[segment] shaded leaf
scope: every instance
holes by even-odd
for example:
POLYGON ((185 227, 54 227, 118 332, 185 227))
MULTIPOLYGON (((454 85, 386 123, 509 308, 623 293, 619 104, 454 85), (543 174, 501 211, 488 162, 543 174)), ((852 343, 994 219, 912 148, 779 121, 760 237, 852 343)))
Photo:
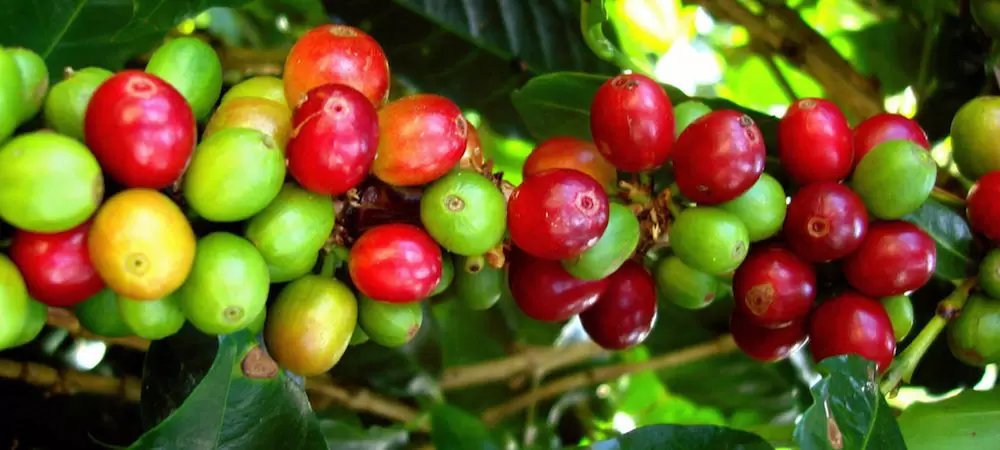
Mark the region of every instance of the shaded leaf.
POLYGON ((645 427, 639 428, 616 438, 595 443, 588 448, 595 450, 646 450, 669 449, 684 449, 699 450, 703 449, 748 450, 773 450, 773 447, 757 435, 747 432, 719 426, 650 425, 645 427))
POLYGON ((6 46, 21 46, 35 51, 46 60, 52 79, 62 77, 64 67, 82 68, 88 66, 98 66, 113 70, 121 69, 127 60, 152 49, 177 24, 211 7, 221 6, 232 7, 244 4, 249 0, 103 0, 99 2, 86 0, 55 0, 35 1, 6 1, 0 12, 0 41, 6 46))
POLYGON ((445 404, 437 404, 431 410, 431 439, 435 447, 441 449, 486 450, 500 450, 502 447, 498 441, 478 418, 458 408, 445 404))
POLYGON ((823 378, 811 388, 814 403, 804 414, 795 429, 794 438, 803 450, 823 449, 838 450, 844 449, 859 450, 885 450, 906 449, 903 439, 893 414, 879 390, 874 363, 854 355, 829 358, 819 363, 820 370, 826 372, 823 378))
POLYGON ((396 450, 404 448, 409 441, 408 432, 401 428, 391 428, 373 427, 365 429, 348 422, 333 420, 319 420, 319 427, 329 448, 340 450, 396 450))
POLYGON ((963 214, 948 207, 933 199, 928 199, 917 211, 902 218, 918 226, 929 234, 934 240, 936 244, 937 254, 936 276, 952 281, 958 281, 974 273, 977 269, 973 234, 963 214))
POLYGON ((199 384, 211 368, 216 359, 219 347, 219 338, 201 333, 188 323, 181 331, 168 339, 160 340, 151 345, 144 361, 142 383, 142 400, 139 404, 143 423, 146 428, 151 428, 158 424, 176 410, 199 384))
POLYGON ((919 403, 909 406, 898 419, 900 429, 909 450, 963 449, 973 449, 988 448, 1000 441, 1000 391, 979 391, 967 390, 954 397, 932 403, 919 403))
MULTIPOLYGON (((218 351, 211 367, 179 407, 135 442, 131 448, 144 449, 176 448, 197 449, 268 449, 279 448, 324 449, 326 446, 302 386, 294 381, 270 359, 249 332, 242 331, 219 338, 218 351)), ((153 341, 149 357, 161 357, 176 349, 192 349, 184 343, 174 345, 170 343, 174 337, 159 341, 153 341)), ((175 393, 180 391, 172 388, 157 389, 155 380, 144 382, 144 391, 155 390, 162 392, 175 393)), ((175 358, 181 362, 180 375, 185 375, 184 354, 175 358)), ((202 356, 195 354, 191 358, 196 362, 202 356)), ((177 339, 191 339, 189 335, 177 339)), ((187 383, 183 382, 178 385, 184 387, 187 383)), ((160 398, 171 398, 171 394, 160 398)))

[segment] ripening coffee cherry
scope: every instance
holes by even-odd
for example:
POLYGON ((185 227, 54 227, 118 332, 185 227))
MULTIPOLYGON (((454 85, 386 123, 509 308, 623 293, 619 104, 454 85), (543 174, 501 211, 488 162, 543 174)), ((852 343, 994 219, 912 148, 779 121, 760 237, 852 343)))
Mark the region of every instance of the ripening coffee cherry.
POLYGON ((762 134, 749 116, 733 110, 720 110, 709 113, 690 124, 680 136, 674 148, 673 165, 678 187, 683 196, 701 205, 714 205, 734 199, 752 187, 763 173, 765 162, 765 148, 762 134))
POLYGON ((163 339, 178 333, 186 322, 186 318, 174 295, 169 295, 160 299, 138 301, 119 296, 117 300, 119 312, 122 320, 135 335, 144 339, 155 340, 163 339))
POLYGON ((609 220, 609 204, 607 195, 601 185, 590 176, 572 169, 553 169, 524 180, 512 193, 507 204, 507 224, 513 243, 526 252, 536 257, 553 260, 572 258, 595 246, 607 227, 609 220))
POLYGON ((594 246, 574 258, 562 260, 563 267, 575 277, 583 279, 598 279, 607 277, 619 269, 624 262, 634 254, 638 244, 641 230, 639 222, 631 209, 623 205, 615 203, 609 203, 609 222, 602 236, 594 246))
POLYGON ((257 97, 237 97, 219 106, 212 115, 206 126, 201 138, 203 140, 222 130, 232 128, 251 128, 262 132, 274 140, 280 150, 284 152, 287 146, 292 127, 291 120, 291 113, 285 105, 265 98, 257 97))
POLYGON ((776 179, 767 173, 762 173, 757 182, 748 190, 732 200, 718 205, 718 207, 735 215, 746 225, 751 242, 757 242, 774 236, 781 228, 786 216, 787 203, 785 190, 776 179))
POLYGON ((291 106, 288 104, 284 94, 284 85, 282 79, 272 76, 257 76, 242 81, 231 87, 223 96, 220 102, 220 107, 231 101, 248 98, 263 99, 273 101, 281 105, 290 112, 291 106))
POLYGON ((442 270, 442 252, 437 243, 420 228, 405 224, 388 224, 374 227, 366 231, 355 243, 351 249, 348 265, 350 276, 355 286, 362 294, 375 300, 392 303, 409 303, 418 301, 430 295, 440 281, 442 270))
POLYGON ((896 345, 891 320, 882 305, 877 301, 853 291, 849 291, 826 300, 814 310, 809 319, 809 333, 810 349, 815 361, 819 362, 826 358, 840 355, 855 354, 874 362, 880 372, 884 372, 892 362, 896 345))
POLYGON ((356 27, 336 24, 330 24, 317 27, 307 32, 296 41, 289 53, 285 62, 283 75, 285 96, 289 106, 293 108, 300 103, 308 91, 321 85, 333 83, 346 85, 362 93, 376 109, 385 102, 389 91, 390 70, 384 51, 376 40, 356 27))
POLYGON ((372 167, 372 173, 382 181, 395 186, 416 186, 436 180, 446 174, 460 162, 467 146, 469 126, 459 107, 446 97, 430 94, 415 94, 391 102, 378 110, 379 140, 377 155, 372 167))
POLYGON ((930 150, 930 144, 924 131, 917 122, 902 115, 891 113, 881 113, 866 119, 855 127, 853 131, 853 142, 854 148, 853 167, 857 165, 869 151, 878 145, 891 140, 906 140, 914 143, 925 149, 930 150))
POLYGON ((969 191, 966 199, 967 211, 967 216, 972 229, 977 232, 982 234, 995 243, 1000 243, 1000 201, 996 201, 1000 196, 1000 171, 995 171, 986 174, 979 179, 969 191))
POLYGON ((508 275, 508 285, 513 298, 521 311, 530 318, 541 321, 554 322, 567 320, 593 306, 607 286, 607 279, 595 280, 582 280, 574 277, 564 270, 559 262, 537 258, 516 249, 509 258, 508 275))
POLYGON ((591 105, 590 127, 594 142, 601 154, 613 165, 620 170, 628 172, 642 172, 654 169, 665 163, 670 156, 673 147, 675 126, 672 104, 663 87, 649 77, 634 73, 618 75, 604 82, 596 93, 591 105))
POLYGON ((603 348, 616 350, 628 348, 639 344, 646 339, 653 327, 657 309, 657 299, 654 280, 640 263, 629 260, 607 279, 607 286, 594 305, 580 314, 581 324, 592 340, 603 348))
POLYGON ((798 320, 779 328, 770 328, 759 325, 737 311, 733 311, 730 321, 730 331, 737 346, 746 354, 756 360, 767 363, 781 361, 798 349, 807 341, 807 321, 803 319, 798 320))
POLYGON ((947 333, 948 344, 955 357, 969 365, 980 366, 1000 362, 1000 301, 980 294, 972 294, 967 301, 959 315, 949 323, 947 333))
POLYGON ((84 141, 84 122, 86 110, 92 95, 103 82, 112 77, 114 73, 105 69, 97 67, 87 67, 68 74, 67 77, 53 85, 46 98, 43 110, 46 125, 58 133, 75 139, 79 141, 84 141))
POLYGON ((762 326, 774 328, 785 326, 794 321, 803 319, 808 315, 816 296, 816 275, 812 265, 798 257, 784 246, 773 244, 754 247, 735 273, 733 280, 733 288, 736 310, 746 318, 762 326))
POLYGON ((469 256, 482 255, 501 242, 506 231, 507 213, 506 199, 498 187, 490 180, 476 172, 468 170, 456 170, 437 180, 424 191, 420 201, 420 219, 426 230, 442 247, 455 254, 469 256))
POLYGON ((610 191, 616 187, 618 174, 614 166, 606 160, 592 143, 575 137, 555 137, 544 141, 534 148, 525 161, 522 170, 522 177, 527 178, 550 169, 562 168, 578 170, 592 177, 610 191))
POLYGON ((938 168, 930 153, 915 143, 904 140, 887 141, 875 147, 859 163, 851 179, 850 186, 864 202, 870 214, 874 217, 888 220, 901 218, 919 209, 929 197, 936 181, 938 168))
POLYGON ((749 249, 749 237, 746 227, 738 217, 721 209, 712 207, 696 207, 682 211, 675 219, 669 230, 669 240, 674 253, 687 265, 694 269, 713 275, 721 275, 735 270, 744 260, 749 249))
POLYGON ((49 306, 68 307, 79 303, 96 294, 105 287, 90 258, 87 245, 87 236, 92 224, 88 221, 68 231, 48 234, 36 233, 19 230, 14 234, 9 251, 10 257, 21 271, 31 297, 49 306))
POLYGON ((214 49, 203 40, 191 36, 172 39, 154 51, 145 69, 146 72, 157 76, 172 85, 188 102, 197 120, 208 118, 220 96, 223 83, 222 64, 214 49))
POLYGON ((335 206, 331 197, 308 191, 292 183, 285 183, 273 201, 259 213, 250 219, 243 234, 260 252, 268 266, 271 282, 286 282, 306 274, 314 266, 320 250, 333 231, 335 220, 335 206))
POLYGON ((793 195, 787 209, 783 232, 789 246, 797 255, 810 262, 824 262, 839 259, 851 253, 859 247, 868 229, 868 215, 861 198, 846 186, 835 182, 822 182, 805 186, 793 195))
POLYGON ((929 281, 936 269, 936 245, 933 238, 917 226, 905 221, 882 221, 872 223, 860 247, 844 260, 842 269, 849 284, 863 294, 876 298, 898 295, 918 289, 929 281))
POLYGON ((1000 298, 1000 249, 991 249, 981 261, 978 272, 979 278, 978 280, 979 286, 988 296, 995 298, 1000 298))
POLYGON ((796 184, 803 185, 824 181, 839 181, 850 175, 853 159, 853 146, 850 125, 842 112, 833 102, 819 98, 808 98, 795 101, 778 124, 778 147, 782 167, 796 184))
POLYGON ((1000 170, 1000 145, 995 137, 1000 131, 1000 96, 982 96, 971 99, 958 110, 952 120, 950 131, 952 152, 952 158, 963 176, 974 182, 987 173, 1000 170))
POLYGON ((393 348, 401 347, 411 341, 420 330, 423 319, 423 310, 420 302, 401 304, 376 301, 362 295, 358 300, 358 323, 369 338, 376 343, 383 346, 393 348))

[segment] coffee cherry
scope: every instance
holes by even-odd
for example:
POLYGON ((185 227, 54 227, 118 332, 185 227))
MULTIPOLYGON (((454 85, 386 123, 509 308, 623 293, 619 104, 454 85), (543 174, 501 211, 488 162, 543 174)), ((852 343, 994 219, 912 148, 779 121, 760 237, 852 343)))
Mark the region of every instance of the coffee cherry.
POLYGON ((979 265, 978 278, 979 287, 989 296, 995 298, 1000 298, 1000 249, 993 249, 988 252, 979 265))
POLYGON ((289 53, 285 62, 283 74, 287 104, 293 107, 299 104, 308 91, 318 86, 331 83, 347 85, 363 94, 368 98, 373 106, 378 107, 386 100, 389 90, 390 70, 384 51, 376 40, 356 27, 332 24, 319 26, 307 32, 296 41, 289 53))
POLYGON ((364 295, 376 300, 391 303, 409 303, 418 301, 429 296, 440 281, 442 269, 442 253, 439 246, 422 230, 412 225, 400 224, 386 224, 369 229, 357 240, 351 249, 348 266, 351 279, 358 290, 364 295))
POLYGON ((145 69, 146 72, 154 75, 171 84, 189 103, 196 119, 208 118, 220 96, 223 82, 221 61, 212 47, 203 40, 191 36, 172 39, 154 51, 145 69))
POLYGON ((779 182, 773 177, 763 172, 757 182, 748 190, 734 199, 718 205, 718 207, 735 215, 746 225, 751 242, 757 242, 771 237, 778 233, 785 219, 787 205, 785 191, 779 182))
POLYGON ((789 246, 797 255, 810 262, 824 262, 839 259, 855 251, 860 245, 868 229, 868 215, 862 200, 846 186, 833 182, 823 182, 805 186, 793 195, 789 204, 783 228, 783 234, 789 246))
POLYGON ((227 232, 213 232, 198 240, 194 264, 189 277, 176 295, 176 300, 193 326, 204 333, 221 335, 232 333, 246 328, 265 307, 270 287, 267 266, 262 256, 250 242, 243 238, 227 232))
POLYGON ((903 140, 887 141, 875 147, 859 163, 852 178, 850 186, 864 202, 871 216, 882 219, 898 219, 917 210, 927 200, 936 182, 937 166, 928 151, 913 142, 903 140))
POLYGON ((398 304, 376 301, 362 295, 358 302, 358 322, 366 334, 371 340, 380 345, 392 348, 400 347, 410 342, 420 330, 423 318, 423 310, 419 302, 404 304, 398 304))
POLYGON ((39 131, 19 135, 0 147, 0 218, 19 229, 40 233, 55 233, 72 229, 85 221, 98 209, 104 194, 104 179, 98 162, 85 146, 75 140, 51 132, 39 131))
POLYGON ((791 322, 805 318, 812 306, 816 296, 816 274, 812 266, 781 245, 771 244, 753 248, 745 260, 735 272, 733 280, 733 291, 737 312, 761 326, 775 328, 785 326, 791 322))
POLYGON ((260 131, 246 128, 229 128, 214 134, 199 144, 185 175, 183 185, 183 194, 190 207, 202 217, 212 222, 236 222, 245 220, 260 212, 276 197, 282 187, 286 172, 284 155, 273 139, 260 131))
POLYGON ((976 24, 986 35, 993 39, 1000 39, 1000 4, 992 0, 974 0, 969 2, 969 10, 976 24))
POLYGON ((291 183, 286 183, 275 198, 268 206, 249 221, 244 235, 260 252, 268 266, 271 282, 289 281, 303 275, 313 268, 318 254, 333 230, 335 219, 335 207, 331 197, 309 192, 291 183))
POLYGON ((525 161, 521 171, 524 179, 550 169, 564 168, 577 170, 591 176, 609 191, 615 189, 617 185, 617 172, 614 166, 606 160, 592 143, 578 138, 570 137, 555 137, 544 141, 534 148, 525 161))
POLYGON ((138 301, 119 296, 117 300, 120 314, 123 321, 136 336, 146 339, 153 340, 163 339, 179 332, 182 328, 186 321, 184 314, 174 296, 168 295, 167 297, 150 301, 138 301))
POLYGON ((853 146, 850 125, 841 110, 832 102, 819 98, 808 98, 795 101, 778 124, 778 149, 782 167, 796 184, 803 185, 825 181, 838 181, 847 177, 850 173, 853 161, 853 146))
POLYGON ((696 101, 689 100, 679 104, 674 108, 675 122, 675 138, 679 138, 682 132, 692 123, 699 118, 711 112, 711 108, 704 104, 696 101))
POLYGON ((359 92, 344 85, 328 84, 311 89, 293 115, 293 133, 287 146, 288 171, 303 187, 315 193, 327 195, 339 195, 358 185, 367 175, 374 161, 379 140, 378 117, 375 110, 359 92))
POLYGON ((286 285, 279 294, 267 314, 264 336, 268 352, 281 366, 301 376, 320 375, 330 370, 340 360, 347 348, 358 321, 358 303, 356 297, 345 284, 335 279, 314 275, 308 275, 286 285))
POLYGON ((33 51, 23 48, 9 48, 5 51, 12 57, 17 65, 21 81, 21 113, 18 120, 22 123, 26 122, 35 116, 41 107, 49 86, 49 73, 44 59, 33 51))
POLYGON ((48 306, 29 297, 27 311, 19 336, 12 343, 9 347, 16 347, 27 344, 37 338, 45 327, 48 315, 48 306))
POLYGON ((734 215, 721 209, 710 207, 697 207, 684 210, 675 219, 669 230, 669 239, 674 253, 687 265, 694 269, 713 275, 721 275, 735 270, 743 261, 747 254, 749 246, 749 237, 745 225, 734 215))
POLYGON ((108 174, 126 186, 159 189, 172 185, 182 174, 194 150, 196 137, 195 118, 189 105, 182 95, 166 82, 154 75, 127 69, 113 76, 98 87, 88 105, 84 123, 86 143, 108 174))
POLYGON ((290 105, 288 104, 284 94, 284 85, 282 79, 272 76, 257 76, 242 81, 230 88, 222 98, 220 102, 220 107, 233 100, 244 98, 254 98, 270 100, 284 106, 286 110, 290 110, 290 105))
POLYGON ((880 372, 884 372, 889 366, 893 358, 896 344, 890 319, 885 310, 879 302, 855 292, 849 291, 826 300, 814 310, 809 319, 809 331, 810 349, 815 361, 820 362, 829 357, 851 354, 855 354, 874 362, 880 372))
POLYGON ((914 143, 925 149, 930 150, 930 144, 924 131, 917 122, 899 114, 887 113, 881 113, 866 119, 855 127, 853 131, 853 139, 854 151, 853 166, 855 167, 871 149, 885 142, 895 140, 906 140, 914 143))
POLYGON ((564 270, 558 261, 547 260, 534 257, 521 251, 514 251, 510 258, 508 269, 508 285, 513 298, 521 310, 529 317, 536 320, 550 322, 565 321, 593 306, 607 286, 607 279, 589 281, 577 279, 564 270))
POLYGON ((595 94, 591 106, 590 126, 593 140, 601 154, 615 167, 625 172, 642 172, 654 169, 665 163, 671 153, 674 142, 674 116, 672 104, 663 87, 649 77, 635 73, 618 75, 604 82, 595 94))
POLYGON ((287 107, 274 101, 265 98, 243 97, 234 99, 219 106, 212 115, 201 138, 203 140, 222 130, 232 128, 248 128, 258 130, 273 139, 279 149, 284 153, 291 131, 291 114, 287 107))
POLYGON ((289 260, 281 264, 268 264, 268 271, 271 284, 288 282, 299 278, 311 272, 315 269, 320 258, 320 251, 314 252, 306 252, 300 253, 294 256, 289 260))
POLYGON ((455 254, 471 256, 483 254, 501 242, 506 231, 507 213, 506 198, 493 182, 478 173, 467 170, 456 170, 437 180, 424 192, 420 202, 420 219, 426 230, 442 247, 455 254))
POLYGON ((372 173, 381 180, 394 186, 414 186, 430 182, 444 175, 459 163, 467 145, 468 124, 459 107, 447 98, 431 94, 415 94, 391 102, 378 110, 378 122, 380 135, 376 159, 372 167, 372 173))
POLYGON ((1000 301, 980 294, 973 294, 969 298, 958 316, 949 323, 947 333, 948 344, 955 357, 967 364, 975 366, 984 366, 988 364, 1000 362, 1000 316, 1000 301))
POLYGON ((914 321, 914 313, 912 304, 908 296, 902 295, 881 298, 881 302, 891 320, 894 335, 896 342, 902 341, 909 333, 912 328, 914 321))
POLYGON ((22 82, 18 65, 14 57, 0 46, 0 141, 4 141, 13 134, 20 122, 21 114, 23 109, 22 105, 23 99, 22 82))
POLYGON ((1000 96, 984 96, 971 99, 958 110, 952 121, 950 131, 953 160, 963 175, 974 182, 987 173, 1000 170, 1000 145, 994 137, 1000 132, 1000 96))
POLYGON ((491 267, 481 259, 473 265, 471 261, 478 258, 457 257, 457 268, 454 281, 454 292, 459 302, 471 310, 486 310, 491 308, 499 301, 502 296, 505 280, 505 274, 502 270, 491 267))
POLYGON ((432 297, 441 294, 450 288, 453 283, 455 276, 454 260, 455 256, 442 251, 442 272, 440 280, 433 291, 428 295, 432 297))
POLYGON ((350 339, 349 346, 354 346, 362 344, 367 342, 371 339, 364 331, 361 327, 359 322, 357 323, 353 332, 350 339))
POLYGON ((885 221, 872 223, 861 245, 856 252, 844 259, 842 269, 849 284, 863 294, 873 297, 885 297, 903 294, 920 288, 930 280, 936 268, 936 250, 935 241, 924 231, 915 225, 902 221, 885 221))
POLYGON ((966 203, 967 207, 967 216, 972 229, 982 234, 995 243, 1000 243, 1000 202, 995 200, 1000 197, 1000 170, 986 174, 979 179, 968 192, 966 203))
POLYGON ((17 267, 6 255, 0 254, 0 349, 10 348, 19 340, 21 331, 27 319, 29 310, 29 297, 24 280, 17 267))
POLYGON ((68 231, 50 234, 41 234, 18 230, 14 235, 9 251, 10 257, 21 271, 31 297, 49 306, 66 307, 79 303, 94 295, 106 286, 98 274, 89 256, 87 244, 87 236, 92 224, 88 221, 68 231))
POLYGON ((607 287, 593 306, 580 314, 581 323, 590 338, 597 344, 606 349, 616 350, 628 348, 642 343, 648 336, 654 325, 657 309, 657 299, 654 280, 641 264, 630 260, 625 263, 621 268, 608 278, 607 287))
POLYGON ((715 277, 691 268, 682 261, 677 256, 671 255, 660 261, 656 267, 655 274, 658 291, 665 298, 686 309, 700 309, 708 306, 716 299, 719 282, 715 277))
POLYGON ((58 133, 75 139, 79 141, 84 141, 84 120, 87 107, 94 92, 103 82, 112 77, 114 73, 105 69, 97 67, 87 67, 71 73, 68 77, 53 86, 46 97, 43 112, 46 125, 58 133))
POLYGON ((736 344, 745 354, 760 362, 769 363, 781 361, 800 348, 807 340, 806 320, 802 319, 794 321, 780 328, 770 328, 762 326, 756 323, 737 311, 733 311, 730 321, 730 331, 736 344))
POLYGON ((640 224, 630 208, 616 203, 609 203, 609 222, 602 236, 594 246, 574 258, 561 260, 563 267, 572 275, 578 278, 594 280, 607 277, 619 269, 624 262, 635 253, 640 237, 640 224))
POLYGON ((536 257, 553 260, 573 258, 596 245, 608 225, 609 217, 608 197, 601 185, 590 176, 572 169, 553 169, 524 180, 512 193, 507 204, 507 224, 513 243, 526 252, 536 257))
POLYGON ((134 332, 124 321, 118 306, 119 295, 110 289, 105 289, 74 307, 74 312, 80 323, 81 327, 98 336, 113 338, 133 336, 134 332))
POLYGON ((711 112, 691 123, 678 139, 674 149, 673 164, 677 184, 682 195, 699 204, 712 205, 732 200, 752 187, 763 173, 765 161, 765 147, 761 133, 750 117, 737 111, 720 110, 711 112))
POLYGON ((246 330, 252 334, 257 335, 261 333, 265 327, 267 315, 267 310, 266 308, 261 311, 261 313, 247 326, 246 330))

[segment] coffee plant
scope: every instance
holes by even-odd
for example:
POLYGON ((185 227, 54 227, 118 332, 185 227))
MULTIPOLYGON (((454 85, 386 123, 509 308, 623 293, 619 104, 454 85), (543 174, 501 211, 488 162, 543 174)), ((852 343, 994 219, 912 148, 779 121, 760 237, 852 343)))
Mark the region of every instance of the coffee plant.
POLYGON ((927 2, 692 0, 413 1, 409 0, 11 0, 0 9, 0 441, 11 449, 690 449, 988 449, 1000 447, 1000 390, 994 390, 1000 356, 1000 125, 1000 4, 995 0, 927 2))

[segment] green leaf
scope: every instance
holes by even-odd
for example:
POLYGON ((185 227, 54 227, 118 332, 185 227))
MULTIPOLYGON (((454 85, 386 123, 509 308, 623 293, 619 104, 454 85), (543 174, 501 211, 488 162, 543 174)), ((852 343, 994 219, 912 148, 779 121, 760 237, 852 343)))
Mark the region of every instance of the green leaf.
POLYGON ((50 75, 54 80, 61 76, 65 67, 81 68, 88 66, 98 66, 113 70, 121 69, 127 60, 152 49, 174 27, 185 19, 190 18, 209 8, 219 6, 233 7, 245 4, 247 0, 34 0, 6 2, 0 10, 0 41, 6 46, 21 46, 35 51, 46 60, 50 75))
POLYGON ((499 450, 503 447, 479 419, 463 410, 447 404, 437 404, 431 410, 431 440, 435 447, 439 449, 489 450, 499 450))
POLYGON ((906 408, 898 420, 908 450, 929 450, 946 449, 955 450, 988 448, 1000 441, 1000 391, 979 391, 967 390, 954 397, 934 403, 918 403, 906 408))
POLYGON ((148 355, 146 374, 165 365, 158 358, 181 363, 178 369, 160 377, 144 377, 143 402, 172 399, 189 386, 193 378, 201 379, 180 406, 130 446, 137 449, 185 448, 192 449, 270 449, 282 447, 325 450, 326 446, 302 386, 287 375, 265 352, 250 333, 245 331, 220 337, 216 346, 211 345, 215 338, 201 339, 205 346, 200 349, 189 346, 199 340, 189 328, 176 337, 153 342, 148 355), (198 373, 205 353, 216 350, 215 358, 207 372, 202 376, 198 373), (162 393, 147 400, 147 392, 162 393), (192 351, 185 355, 176 351, 192 351), (184 363, 189 360, 193 363, 189 366, 184 363))
POLYGON ((853 450, 893 450, 906 448, 894 415, 879 390, 874 363, 854 355, 829 358, 819 364, 820 370, 827 372, 823 378, 811 388, 814 404, 805 413, 795 428, 794 438, 803 450, 827 449, 832 450, 848 449, 853 450))
POLYGON ((952 281, 957 281, 963 279, 977 271, 973 234, 963 214, 948 207, 933 199, 928 199, 917 211, 903 218, 905 220, 919 226, 933 238, 936 244, 937 254, 936 276, 952 281))
POLYGON ((319 426, 329 448, 340 450, 398 450, 404 448, 409 441, 408 432, 401 428, 391 428, 373 427, 366 429, 354 424, 343 421, 333 420, 319 420, 319 426))
POLYGON ((774 448, 760 437, 752 433, 719 426, 699 426, 665 425, 660 424, 639 428, 616 438, 595 443, 588 448, 595 450, 647 450, 670 449, 703 450, 773 450, 774 448))

